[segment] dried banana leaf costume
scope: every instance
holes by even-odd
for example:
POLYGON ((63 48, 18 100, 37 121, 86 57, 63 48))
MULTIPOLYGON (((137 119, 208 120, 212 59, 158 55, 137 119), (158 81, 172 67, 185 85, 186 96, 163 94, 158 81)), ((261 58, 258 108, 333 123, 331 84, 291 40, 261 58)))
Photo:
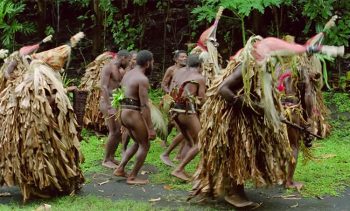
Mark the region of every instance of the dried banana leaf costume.
MULTIPOLYGON (((33 59, 28 66, 22 80, 14 89, 12 93, 1 92, 2 96, 0 102, 0 113, 1 117, 0 128, 0 186, 5 184, 8 186, 18 185, 22 192, 24 201, 28 200, 31 196, 37 196, 45 198, 58 195, 72 193, 80 188, 84 180, 79 164, 82 158, 80 152, 80 144, 77 136, 75 115, 62 83, 60 75, 57 71, 61 69, 69 55, 71 46, 65 45, 36 55, 36 57, 42 59, 33 59)), ((78 38, 74 36, 71 41, 78 38)))
POLYGON ((84 121, 84 126, 91 128, 98 131, 103 131, 107 130, 105 123, 105 120, 102 113, 99 108, 99 105, 101 93, 100 84, 102 68, 114 58, 115 58, 116 54, 112 52, 105 52, 97 57, 94 61, 87 65, 85 74, 81 80, 80 89, 89 91, 87 102, 85 110, 84 121))
POLYGON ((199 167, 194 177, 194 188, 193 196, 202 193, 216 196, 227 194, 234 184, 243 184, 247 181, 252 181, 258 186, 270 185, 272 184, 281 183, 285 180, 287 171, 287 165, 291 157, 291 151, 288 140, 286 130, 284 125, 280 123, 278 117, 282 111, 279 99, 272 85, 272 80, 270 71, 274 69, 274 64, 268 60, 262 64, 258 64, 252 55, 253 45, 263 39, 262 37, 251 37, 244 48, 234 61, 231 61, 223 72, 213 83, 207 92, 207 99, 202 108, 202 113, 200 117, 202 128, 199 134, 199 142, 201 157, 199 167), (243 96, 245 103, 249 106, 255 102, 263 105, 264 109, 264 116, 259 116, 249 109, 240 109, 227 103, 224 99, 218 92, 221 84, 228 76, 234 72, 239 65, 242 65, 242 74, 244 86, 237 94, 243 96))
MULTIPOLYGON (((10 88, 16 85, 22 81, 24 73, 27 71, 28 65, 28 58, 30 61, 30 59, 29 55, 38 50, 41 44, 44 43, 51 41, 52 37, 52 35, 48 35, 50 36, 45 37, 42 41, 36 44, 28 46, 21 47, 19 51, 17 51, 13 52, 10 56, 4 59, 4 63, 1 68, 0 71, 0 92, 4 90, 6 88, 10 88), (11 72, 7 72, 10 66, 12 66, 11 72)), ((1 57, 6 55, 7 53, 3 52, 3 50, 1 50, 1 57)))
POLYGON ((206 78, 206 85, 209 87, 216 76, 220 74, 221 72, 221 68, 219 67, 219 63, 218 59, 219 55, 217 50, 216 33, 217 27, 223 11, 225 9, 222 7, 220 7, 217 13, 215 21, 212 26, 205 30, 201 35, 197 43, 197 46, 192 50, 190 54, 195 54, 199 56, 199 57, 202 61, 202 69, 203 69, 202 73, 205 78, 206 78))

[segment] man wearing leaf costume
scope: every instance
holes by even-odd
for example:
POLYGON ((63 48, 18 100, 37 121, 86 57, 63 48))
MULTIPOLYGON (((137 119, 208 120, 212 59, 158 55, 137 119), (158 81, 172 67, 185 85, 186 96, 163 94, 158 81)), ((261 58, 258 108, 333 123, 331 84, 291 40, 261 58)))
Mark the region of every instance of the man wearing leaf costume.
POLYGON ((121 126, 120 122, 116 120, 117 110, 112 107, 112 95, 114 90, 120 87, 120 83, 124 75, 124 71, 128 64, 130 60, 130 53, 126 50, 122 50, 117 53, 117 57, 103 67, 101 75, 101 88, 100 109, 103 114, 109 131, 108 138, 106 146, 105 155, 102 165, 108 168, 116 168, 118 163, 115 159, 115 153, 121 140, 121 126))
POLYGON ((6 89, 1 92, 0 105, 1 117, 0 146, 0 185, 6 184, 8 186, 18 185, 22 192, 24 202, 34 195, 45 198, 63 194, 71 194, 80 188, 84 180, 79 164, 82 158, 80 152, 80 145, 77 134, 77 124, 74 112, 66 93, 59 73, 70 55, 71 50, 84 35, 79 33, 71 38, 70 43, 41 53, 34 54, 23 63, 27 70, 23 75, 22 79, 12 90, 6 89))
POLYGON ((118 176, 127 177, 127 184, 144 184, 148 183, 148 180, 137 178, 137 175, 145 160, 150 147, 150 140, 154 140, 156 136, 151 119, 148 94, 149 85, 149 81, 147 77, 151 72, 153 68, 153 54, 146 50, 142 50, 137 55, 136 60, 137 64, 135 68, 127 72, 123 78, 121 84, 123 93, 125 97, 119 101, 121 109, 120 117, 122 125, 128 129, 130 135, 135 142, 132 146, 128 148, 124 155, 120 164, 114 172, 114 175, 118 176), (125 169, 126 165, 136 153, 136 160, 133 168, 130 174, 126 174, 125 169))
POLYGON ((28 46, 23 47, 18 51, 13 52, 9 57, 5 58, 5 62, 2 66, 0 72, 0 91, 9 86, 9 84, 16 84, 23 79, 23 75, 26 70, 27 70, 25 65, 23 64, 28 62, 29 61, 25 61, 25 57, 33 53, 38 50, 41 44, 52 40, 52 35, 45 37, 42 41, 36 44, 28 46))
MULTIPOLYGON (((302 149, 304 158, 310 158, 310 153, 307 147, 311 147, 313 138, 310 134, 314 134, 323 137, 329 132, 329 127, 325 119, 326 113, 327 111, 323 101, 321 89, 323 85, 322 80, 322 69, 320 61, 318 58, 321 54, 312 54, 312 55, 304 53, 304 54, 297 55, 285 58, 280 58, 280 64, 274 72, 278 79, 277 90, 282 93, 281 101, 283 105, 285 118, 291 122, 303 127, 309 132, 304 133, 290 125, 287 126, 289 140, 293 153, 293 157, 290 161, 287 178, 285 186, 288 188, 296 188, 299 190, 302 188, 303 184, 293 180, 295 170, 298 158, 299 146, 302 149), (305 147, 299 144, 303 139, 305 147)), ((323 37, 323 31, 306 42, 306 46, 319 46, 323 37)), ((336 50, 334 55, 331 51, 323 52, 335 56, 344 54, 343 53, 342 47, 338 47, 328 46, 328 49, 336 50)), ((294 43, 294 37, 290 36, 286 36, 284 39, 290 43, 294 43)), ((326 25, 325 29, 334 25, 334 16, 326 25)))
POLYGON ((277 184, 281 184, 286 181, 288 165, 292 155, 288 140, 286 128, 281 119, 283 109, 277 91, 273 86, 273 79, 272 75, 279 61, 276 56, 285 56, 322 50, 296 44, 291 44, 275 38, 263 38, 256 36, 249 39, 244 49, 240 50, 221 75, 214 80, 207 93, 207 99, 202 108, 201 122, 202 128, 199 134, 199 143, 201 155, 200 165, 195 175, 193 196, 202 193, 214 196, 224 196, 226 201, 237 207, 252 206, 253 202, 249 201, 244 191, 244 182, 253 181, 256 186, 261 186, 277 184))

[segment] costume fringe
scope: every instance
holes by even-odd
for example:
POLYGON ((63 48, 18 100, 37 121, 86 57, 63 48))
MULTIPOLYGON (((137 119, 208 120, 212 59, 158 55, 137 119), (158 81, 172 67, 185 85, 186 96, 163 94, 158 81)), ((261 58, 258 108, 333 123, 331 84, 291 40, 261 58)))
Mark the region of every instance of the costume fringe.
POLYGON ((253 181, 256 186, 261 186, 275 184, 280 184, 286 179, 288 163, 291 157, 291 151, 288 140, 285 126, 282 124, 276 127, 266 114, 266 109, 264 116, 259 116, 250 110, 238 109, 230 105, 218 94, 219 88, 223 81, 240 65, 242 65, 244 86, 238 93, 244 96, 247 104, 250 105, 254 102, 261 103, 264 97, 269 94, 265 92, 270 90, 274 103, 273 108, 277 115, 282 112, 282 108, 277 97, 272 88, 263 90, 263 86, 272 86, 261 74, 262 66, 255 63, 255 60, 251 57, 248 49, 252 49, 252 43, 261 38, 255 37, 249 40, 250 44, 246 45, 246 49, 243 50, 237 60, 231 61, 221 75, 214 80, 212 85, 207 92, 207 99, 202 108, 202 113, 200 119, 202 128, 199 134, 199 142, 201 158, 199 167, 194 177, 194 191, 193 195, 203 193, 216 196, 226 194, 234 184, 243 184, 247 181, 253 181), (251 98, 252 94, 259 98, 255 99, 251 98))
POLYGON ((18 185, 22 192, 24 201, 28 200, 33 195, 45 198, 62 194, 70 194, 80 188, 84 180, 81 170, 79 166, 81 156, 80 153, 80 144, 77 136, 75 115, 69 100, 66 94, 60 79, 60 75, 42 61, 34 60, 31 63, 21 82, 2 91, 0 95, 0 168, 0 186, 5 184, 8 186, 18 185), (55 94, 51 106, 47 97, 55 94))
POLYGON ((84 121, 84 126, 87 127, 92 128, 97 131, 106 131, 105 120, 102 113, 99 108, 99 105, 101 93, 100 85, 101 75, 102 69, 104 65, 110 62, 113 57, 113 55, 107 52, 105 52, 97 57, 94 61, 87 65, 85 74, 81 80, 80 89, 89 91, 87 102, 85 110, 84 121))

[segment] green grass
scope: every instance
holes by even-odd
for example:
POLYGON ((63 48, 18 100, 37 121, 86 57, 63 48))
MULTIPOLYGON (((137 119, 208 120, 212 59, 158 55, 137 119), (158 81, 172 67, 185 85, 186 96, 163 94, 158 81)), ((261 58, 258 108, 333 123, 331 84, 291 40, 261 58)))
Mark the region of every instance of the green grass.
POLYGON ((100 172, 106 170, 102 167, 101 163, 104 156, 104 142, 106 141, 106 137, 97 137, 93 132, 85 130, 82 131, 82 135, 84 139, 85 140, 81 142, 81 149, 84 156, 84 162, 81 166, 83 171, 86 172, 100 172))
POLYGON ((334 106, 335 105, 337 109, 337 112, 350 112, 350 94, 348 93, 327 92, 326 92, 323 93, 326 105, 330 106, 334 106))
POLYGON ((67 195, 66 197, 62 197, 49 200, 41 200, 23 205, 21 205, 14 203, 6 205, 0 205, 0 211, 16 210, 27 211, 32 211, 36 209, 43 204, 47 204, 51 205, 52 211, 68 211, 66 210, 73 211, 94 211, 99 210, 103 211, 128 210, 156 210, 156 208, 152 206, 152 204, 147 202, 143 202, 130 200, 124 200, 112 201, 112 200, 95 196, 86 196, 82 197, 76 196, 71 197, 67 195))
POLYGON ((318 196, 329 195, 338 196, 346 187, 350 185, 350 156, 349 152, 350 146, 350 123, 346 122, 332 121, 333 130, 330 136, 324 140, 314 143, 315 147, 314 148, 313 153, 317 160, 311 161, 304 165, 300 161, 298 164, 295 177, 296 181, 304 182, 305 186, 301 193, 305 196, 318 196))

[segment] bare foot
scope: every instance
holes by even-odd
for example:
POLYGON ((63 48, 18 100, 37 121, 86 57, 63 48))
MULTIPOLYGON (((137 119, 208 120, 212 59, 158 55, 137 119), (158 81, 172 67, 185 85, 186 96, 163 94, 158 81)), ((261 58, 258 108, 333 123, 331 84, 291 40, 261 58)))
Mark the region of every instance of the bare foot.
POLYGON ((150 182, 146 179, 141 179, 134 177, 129 177, 126 182, 127 184, 134 185, 142 185, 147 184, 150 182))
POLYGON ((119 161, 114 158, 111 160, 114 164, 119 165, 120 163, 120 161, 119 161))
POLYGON ((121 177, 128 177, 127 173, 123 170, 121 170, 117 168, 114 172, 113 174, 116 176, 121 177))
POLYGON ((176 161, 180 162, 182 160, 181 155, 178 154, 173 160, 176 161))
POLYGON ((185 181, 189 181, 191 179, 183 172, 185 171, 181 171, 175 170, 170 174, 180 179, 185 181))
POLYGON ((115 162, 109 161, 104 161, 103 163, 102 161, 102 166, 113 169, 117 168, 117 164, 113 163, 115 162))
POLYGON ((304 186, 303 183, 292 181, 294 182, 287 182, 286 181, 285 188, 290 189, 297 189, 299 192, 303 187, 304 186))
POLYGON ((232 205, 239 208, 250 206, 254 206, 257 204, 253 202, 251 201, 250 201, 245 197, 238 195, 234 194, 236 195, 225 196, 225 200, 232 205))
POLYGON ((171 167, 175 167, 175 164, 170 160, 169 156, 162 154, 161 153, 160 158, 163 162, 164 164, 171 167))
POLYGON ((165 140, 162 140, 160 144, 162 146, 160 147, 166 148, 167 146, 167 144, 165 140))

